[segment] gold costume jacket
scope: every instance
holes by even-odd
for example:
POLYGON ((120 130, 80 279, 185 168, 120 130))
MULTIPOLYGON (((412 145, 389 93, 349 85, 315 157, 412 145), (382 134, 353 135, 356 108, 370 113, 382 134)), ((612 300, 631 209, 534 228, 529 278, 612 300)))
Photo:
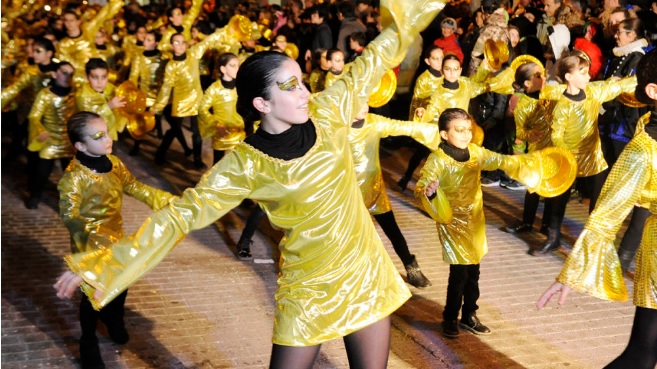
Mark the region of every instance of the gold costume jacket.
MULTIPOLYGON (((191 7, 183 17, 183 20, 181 25, 183 29, 182 34, 186 42, 188 42, 192 39, 191 34, 191 29, 194 22, 200 13, 202 8, 203 0, 193 0, 191 7)), ((164 32, 158 45, 158 49, 168 58, 172 55, 171 37, 178 32, 172 25, 169 25, 164 32)))
POLYGON ((328 72, 318 68, 312 70, 308 78, 308 85, 309 83, 311 93, 316 93, 322 91, 324 88, 326 76, 328 72))
POLYGON ((343 69, 341 73, 337 75, 330 71, 330 70, 326 72, 325 78, 324 81, 324 89, 326 89, 332 86, 338 79, 343 78, 344 74, 345 76, 351 66, 351 63, 346 63, 348 64, 345 64, 343 69))
POLYGON ((519 155, 500 155, 471 143, 467 146, 471 157, 467 162, 459 162, 450 157, 440 148, 431 154, 421 172, 421 177, 416 186, 415 195, 436 222, 438 233, 438 244, 442 245, 443 260, 450 264, 479 264, 481 260, 488 250, 486 237, 480 176, 482 170, 490 171, 500 169, 504 171, 512 178, 524 183, 522 176, 528 172, 520 170, 521 166, 526 166, 536 157, 531 154, 519 155), (438 179, 439 186, 433 199, 429 200, 425 194, 425 187, 438 179))
POLYGON ((612 100, 623 92, 633 92, 636 85, 636 76, 615 81, 613 80, 590 82, 585 89, 586 97, 583 101, 574 101, 564 96, 559 99, 553 111, 552 130, 551 138, 554 146, 567 148, 576 158, 578 165, 578 177, 593 176, 603 171, 608 167, 602 152, 598 126, 597 121, 602 103, 612 100))
POLYGON ((141 52, 133 58, 129 76, 129 80, 133 82, 142 91, 146 94, 146 107, 152 107, 154 103, 163 81, 166 65, 168 61, 164 59, 161 52, 159 52, 155 55, 147 56, 143 54, 143 47, 141 52))
POLYGON ((203 138, 207 138, 212 137, 212 146, 214 150, 229 150, 233 148, 247 136, 244 130, 244 122, 241 116, 236 111, 237 94, 235 88, 231 89, 225 88, 222 84, 221 80, 217 80, 205 91, 199 111, 199 127, 200 133, 203 138), (218 130, 219 126, 227 131, 223 134, 219 134, 218 130))
POLYGON ((531 152, 552 146, 551 135, 552 112, 558 100, 565 90, 565 85, 551 86, 546 85, 540 92, 539 99, 535 99, 523 93, 518 100, 514 113, 516 129, 516 139, 528 142, 528 152, 531 152), (533 132, 537 132, 541 134, 541 138, 536 142, 532 137, 533 132))
POLYGON ((417 78, 410 106, 409 120, 419 121, 420 119, 415 113, 418 108, 427 108, 433 93, 442 83, 443 80, 439 77, 435 77, 428 69, 417 78))
POLYGON ((199 65, 199 61, 207 50, 211 48, 218 48, 227 45, 234 45, 238 42, 230 34, 229 28, 225 27, 208 36, 202 41, 194 45, 187 49, 185 60, 178 61, 173 59, 169 60, 166 66, 162 86, 157 96, 156 101, 150 110, 156 114, 160 114, 169 101, 171 93, 173 90, 172 112, 172 116, 177 117, 181 117, 194 116, 198 115, 198 110, 203 94, 202 88, 200 82, 199 65))
POLYGON ((348 131, 355 115, 386 70, 397 64, 418 34, 445 4, 439 1, 426 0, 414 2, 398 2, 392 14, 396 21, 367 46, 362 56, 354 62, 357 66, 331 88, 313 96, 308 108, 317 134, 315 145, 303 156, 289 161, 273 158, 243 142, 239 144, 201 178, 196 187, 188 189, 168 206, 152 215, 132 237, 123 239, 108 249, 66 256, 69 267, 86 281, 82 288, 91 297, 97 287, 105 293, 101 301, 91 300, 97 308, 104 305, 158 263, 189 232, 209 225, 235 207, 245 198, 257 200, 273 225, 285 234, 279 246, 281 254, 274 320, 273 342, 280 345, 293 346, 309 346, 347 335, 382 319, 394 311, 412 295, 398 273, 378 236, 357 185, 348 140, 348 131))
POLYGON ((3 110, 10 103, 15 100, 17 96, 22 95, 21 103, 30 106, 32 105, 36 96, 39 91, 48 86, 52 78, 52 74, 49 72, 42 72, 37 65, 29 65, 12 84, 5 89, 2 90, 1 105, 3 110))
POLYGON ((56 58, 62 61, 69 61, 75 70, 74 80, 77 86, 83 84, 86 80, 85 65, 90 58, 96 55, 95 41, 94 40, 96 34, 107 20, 112 19, 120 11, 124 4, 124 0, 110 0, 97 14, 92 20, 82 24, 80 36, 74 38, 66 37, 60 41, 57 47, 57 53, 56 58))
POLYGON ((174 198, 172 194, 141 183, 134 177, 119 158, 112 155, 107 155, 112 163, 112 170, 107 173, 98 173, 88 168, 75 159, 70 163, 58 184, 60 215, 71 236, 71 252, 75 253, 99 250, 108 246, 124 237, 121 210, 124 193, 139 200, 155 210, 159 210, 170 202, 174 198))
POLYGON ((595 209, 588 218, 584 229, 574 246, 557 280, 575 290, 603 299, 618 301, 627 301, 628 295, 614 242, 623 221, 637 203, 649 203, 649 208, 652 214, 645 223, 642 241, 636 257, 637 264, 634 279, 634 294, 633 303, 638 306, 657 310, 657 215, 657 142, 646 133, 637 131, 636 135, 628 144, 611 170, 603 187, 595 209))
POLYGON ((77 112, 74 93, 70 93, 65 96, 59 96, 51 92, 50 88, 45 88, 38 93, 29 115, 28 140, 28 151, 39 152, 39 157, 43 159, 48 159, 69 158, 74 156, 74 149, 68 137, 66 124, 70 116, 77 112), (38 138, 45 130, 49 133, 49 137, 44 141, 39 141, 38 138))
POLYGON ((440 142, 440 136, 438 132, 438 125, 395 120, 375 114, 367 114, 364 124, 361 128, 350 127, 349 138, 358 184, 366 206, 371 214, 382 214, 392 210, 383 179, 379 157, 380 139, 391 136, 409 136, 426 146, 432 151, 436 150, 440 142))
POLYGON ((117 118, 116 120, 113 110, 109 107, 108 102, 114 95, 115 86, 108 82, 103 92, 98 92, 93 89, 87 81, 76 93, 76 99, 77 111, 88 111, 93 112, 102 116, 107 124, 110 136, 115 142, 118 138, 118 132, 123 130, 123 127, 117 127, 117 118))

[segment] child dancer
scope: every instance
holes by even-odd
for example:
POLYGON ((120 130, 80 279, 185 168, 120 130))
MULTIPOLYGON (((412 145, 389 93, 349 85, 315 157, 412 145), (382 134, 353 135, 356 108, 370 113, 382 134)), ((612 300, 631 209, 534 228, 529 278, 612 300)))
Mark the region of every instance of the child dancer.
MULTIPOLYGON (((68 120, 67 127, 71 144, 77 149, 74 159, 66 170, 58 185, 60 196, 60 215, 71 236, 71 252, 76 253, 100 250, 123 237, 123 232, 121 211, 123 192, 143 202, 155 210, 162 208, 174 197, 170 194, 143 184, 135 179, 118 157, 111 155, 113 142, 109 135, 108 127, 103 118, 95 113, 83 111, 75 114, 68 120)), ((104 368, 96 334, 96 326, 99 319, 107 326, 109 335, 114 343, 123 344, 128 342, 129 336, 124 325, 124 305, 127 294, 125 290, 100 311, 95 311, 85 294, 80 302, 80 323, 82 335, 80 339, 80 360, 82 368, 104 368)))
MULTIPOLYGON (((589 212, 593 210, 604 181, 604 171, 608 168, 602 152, 599 131, 597 121, 602 103, 613 99, 623 92, 632 92, 636 84, 636 77, 619 80, 600 81, 589 83, 590 77, 588 73, 590 63, 588 57, 576 49, 573 53, 566 54, 559 59, 557 66, 557 78, 567 85, 566 90, 553 110, 552 129, 551 138, 554 146, 569 149, 577 160, 578 168, 577 176, 579 181, 586 187, 591 195, 589 207, 589 212)), ((560 247, 561 227, 570 195, 569 190, 551 199, 552 205, 548 239, 540 249, 532 249, 529 253, 536 256, 548 253, 560 247)))
POLYGON ((204 175, 196 187, 187 189, 181 197, 152 216, 137 233, 138 237, 121 240, 103 253, 68 255, 68 265, 80 275, 67 272, 56 285, 61 297, 70 296, 85 277, 89 277, 83 287, 97 307, 103 306, 154 266, 189 232, 206 226, 225 214, 246 198, 256 199, 274 226, 284 231, 286 235, 280 243, 281 256, 274 322, 273 343, 270 368, 312 368, 322 343, 335 338, 344 338, 349 364, 353 368, 383 368, 387 365, 390 337, 390 314, 410 297, 410 292, 399 275, 378 237, 357 185, 347 135, 357 111, 386 70, 393 67, 418 35, 444 5, 442 1, 428 0, 409 2, 396 2, 393 8, 385 0, 380 3, 392 17, 387 28, 369 44, 350 72, 328 89, 312 97, 302 83, 302 74, 298 63, 282 53, 267 51, 256 53, 241 65, 237 78, 238 110, 246 122, 261 120, 258 130, 248 137, 204 175), (106 286, 102 292, 93 290, 101 285, 106 286), (117 273, 102 273, 110 268, 117 273))
POLYGON ((328 72, 326 74, 324 88, 328 88, 334 84, 336 80, 341 78, 348 69, 350 67, 345 65, 344 54, 343 52, 337 49, 332 49, 327 51, 326 58, 328 62, 329 68, 328 72))
POLYGON ((648 121, 643 132, 637 125, 637 133, 625 148, 609 173, 597 203, 555 283, 543 294, 536 304, 538 309, 543 308, 555 295, 560 294, 558 304, 563 304, 571 291, 575 290, 599 298, 616 301, 626 301, 628 296, 614 242, 622 223, 636 203, 650 202, 651 215, 646 222, 637 258, 637 267, 634 279, 634 302, 636 309, 631 335, 627 346, 623 353, 609 364, 605 369, 654 369, 657 363, 657 267, 655 256, 657 252, 657 203, 654 194, 656 190, 657 122, 657 50, 653 50, 642 58, 637 67, 637 85, 635 95, 639 101, 650 104, 653 111, 645 116, 648 121))

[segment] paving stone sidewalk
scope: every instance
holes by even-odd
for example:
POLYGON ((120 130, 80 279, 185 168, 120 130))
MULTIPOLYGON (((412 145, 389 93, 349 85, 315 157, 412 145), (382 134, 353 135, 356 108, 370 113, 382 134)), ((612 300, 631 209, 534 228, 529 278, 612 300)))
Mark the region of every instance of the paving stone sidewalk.
MULTIPOLYGON (((576 369, 601 368, 623 350, 629 337, 634 309, 631 303, 611 303, 574 293, 564 307, 552 306, 541 311, 535 311, 534 302, 555 278, 563 263, 563 256, 557 253, 543 257, 531 257, 526 252, 529 244, 541 244, 545 237, 537 233, 518 236, 507 234, 500 229, 521 215, 524 192, 498 188, 484 188, 484 197, 489 253, 482 262, 480 309, 477 316, 494 331, 490 336, 475 336, 465 332, 457 339, 445 339, 440 334, 441 313, 445 298, 449 265, 442 262, 434 222, 421 212, 412 196, 413 181, 404 194, 395 190, 395 184, 410 152, 403 148, 383 151, 384 173, 396 218, 423 271, 434 285, 421 291, 412 287, 413 297, 394 314, 389 368, 567 368, 576 369)), ((274 306, 273 295, 276 287, 275 242, 278 235, 264 223, 254 239, 254 261, 240 261, 234 255, 236 243, 249 213, 249 208, 237 208, 210 227, 192 233, 158 266, 128 290, 126 323, 132 339, 124 346, 112 344, 101 325, 100 332, 101 351, 108 368, 266 368, 270 356, 274 306)), ((58 216, 55 182, 61 174, 54 174, 38 210, 26 210, 22 203, 26 187, 23 162, 3 160, 1 183, 2 256, 1 364, 3 369, 26 368, 77 368, 79 327, 77 320, 79 297, 72 301, 57 300, 52 286, 64 269, 62 258, 69 250, 69 235, 58 216)), ((137 177, 146 183, 177 192, 196 181, 202 173, 190 169, 192 163, 181 154, 171 152, 169 165, 157 166, 151 164, 155 141, 151 137, 144 143, 141 156, 128 157, 126 144, 118 143, 115 150, 137 177)), ((348 368, 348 363, 342 342, 338 340, 324 344, 315 368, 348 368)), ((566 243, 571 244, 581 231, 588 208, 574 199, 567 207, 566 243)), ((133 232, 151 211, 144 205, 127 196, 124 205, 125 231, 133 232)), ((378 230, 398 270, 405 276, 404 269, 383 232, 378 230)), ((210 163, 211 150, 206 146, 206 162, 210 163)))

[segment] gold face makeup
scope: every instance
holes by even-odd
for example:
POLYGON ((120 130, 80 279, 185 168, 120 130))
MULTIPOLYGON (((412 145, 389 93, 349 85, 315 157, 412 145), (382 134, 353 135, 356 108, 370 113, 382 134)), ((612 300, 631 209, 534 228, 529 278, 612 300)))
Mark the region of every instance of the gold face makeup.
POLYGON ((587 67, 583 67, 585 68, 580 68, 579 73, 583 75, 585 75, 589 73, 589 68, 587 67))
POLYGON ((293 91, 298 88, 300 88, 299 82, 296 76, 293 76, 287 80, 281 83, 282 82, 276 82, 277 85, 280 90, 285 91, 293 91))
POLYGON ((90 138, 95 141, 101 140, 103 138, 107 135, 106 132, 102 131, 100 131, 92 135, 89 135, 90 138))

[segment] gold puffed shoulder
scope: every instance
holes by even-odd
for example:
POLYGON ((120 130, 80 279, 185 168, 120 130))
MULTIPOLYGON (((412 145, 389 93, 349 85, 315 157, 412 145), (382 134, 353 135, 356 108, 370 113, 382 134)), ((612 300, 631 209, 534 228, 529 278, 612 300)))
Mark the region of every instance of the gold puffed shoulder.
POLYGON ((525 94, 521 95, 514 110, 514 118, 516 126, 516 139, 528 142, 528 152, 531 152, 552 146, 551 133, 552 114, 557 101, 561 96, 566 87, 565 85, 558 85, 556 86, 544 86, 539 95, 539 99, 535 99, 525 94))

